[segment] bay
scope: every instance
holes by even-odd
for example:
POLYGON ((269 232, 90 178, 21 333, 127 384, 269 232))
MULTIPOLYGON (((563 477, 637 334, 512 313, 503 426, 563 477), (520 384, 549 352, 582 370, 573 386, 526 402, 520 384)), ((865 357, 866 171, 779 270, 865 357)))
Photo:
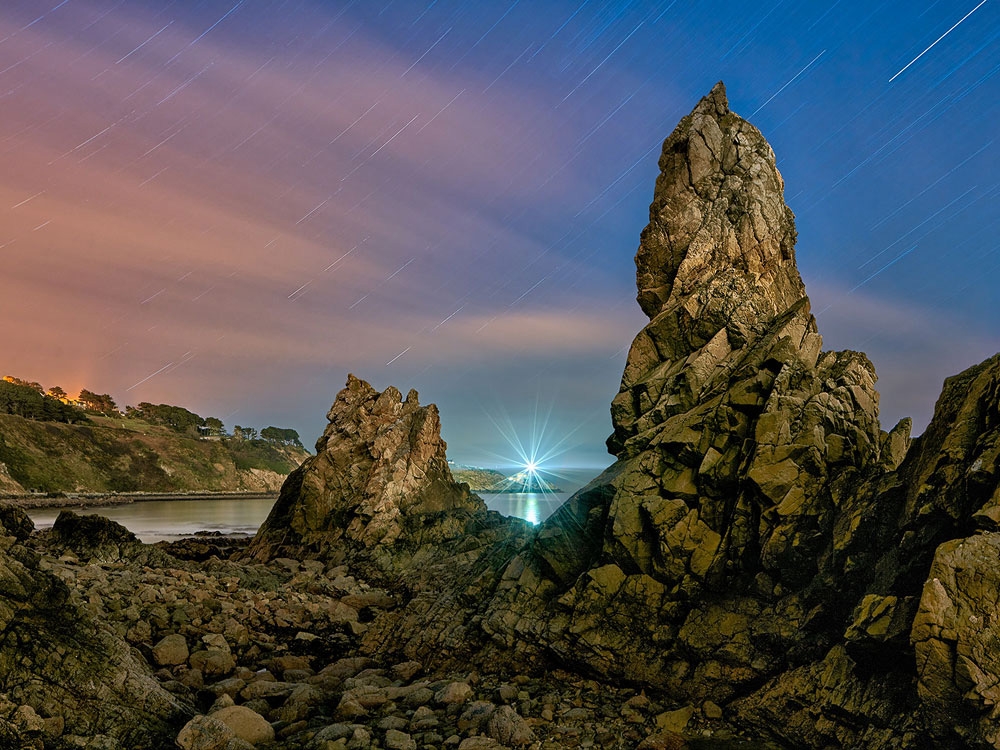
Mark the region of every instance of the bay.
MULTIPOLYGON (((143 501, 126 504, 97 507, 72 506, 68 509, 80 514, 102 515, 123 525, 146 543, 189 537, 200 531, 229 533, 254 534, 266 518, 274 502, 274 498, 201 497, 143 501)), ((556 469, 539 473, 562 491, 549 493, 527 493, 481 494, 488 507, 505 515, 523 518, 534 524, 541 523, 578 489, 600 473, 600 469, 556 469)), ((50 528, 63 508, 40 508, 27 511, 38 529, 50 528)), ((508 473, 516 473, 516 467, 508 473)))

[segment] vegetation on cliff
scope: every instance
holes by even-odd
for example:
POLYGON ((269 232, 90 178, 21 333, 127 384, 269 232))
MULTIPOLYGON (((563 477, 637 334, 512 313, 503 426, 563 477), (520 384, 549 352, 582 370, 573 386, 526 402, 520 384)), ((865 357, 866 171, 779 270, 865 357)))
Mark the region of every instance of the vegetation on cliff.
POLYGON ((36 492, 192 492, 233 491, 276 492, 286 476, 308 456, 294 430, 272 427, 260 430, 235 426, 232 436, 226 435, 222 421, 213 417, 204 418, 180 406, 143 402, 120 413, 112 398, 83 389, 78 399, 70 399, 58 385, 45 391, 40 384, 9 376, 0 381, 0 496, 36 492))

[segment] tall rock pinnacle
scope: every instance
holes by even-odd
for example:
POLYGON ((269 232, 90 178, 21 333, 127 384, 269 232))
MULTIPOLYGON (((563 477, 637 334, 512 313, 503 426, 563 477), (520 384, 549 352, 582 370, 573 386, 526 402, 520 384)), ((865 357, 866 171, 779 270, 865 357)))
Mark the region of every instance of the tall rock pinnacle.
MULTIPOLYGON (((650 208, 650 222, 643 232, 636 260, 639 305, 651 319, 698 299, 705 300, 718 295, 723 284, 735 277, 769 287, 776 309, 786 309, 806 293, 794 263, 795 230, 793 216, 782 200, 784 184, 775 166, 775 154, 756 128, 730 111, 724 86, 720 81, 675 130, 664 144, 659 164, 661 169, 650 208)), ((714 324, 726 325, 716 310, 714 324)), ((692 318, 707 317, 689 307, 692 318)))
POLYGON ((776 169, 774 151, 756 128, 729 110, 724 86, 720 81, 664 142, 648 225, 643 231, 636 256, 638 303, 652 321, 634 341, 623 376, 622 393, 611 410, 616 434, 609 441, 609 450, 618 456, 626 439, 646 427, 635 420, 654 395, 644 386, 654 369, 661 373, 675 367, 695 353, 701 354, 697 375, 686 384, 691 393, 669 393, 669 399, 689 407, 699 396, 710 360, 727 351, 743 349, 761 335, 778 315, 792 310, 804 334, 809 334, 808 348, 818 353, 821 342, 809 312, 805 289, 794 261, 795 228, 793 215, 783 201, 783 180, 776 169))
POLYGON ((894 455, 878 423, 874 368, 862 353, 824 351, 794 259, 795 228, 771 148, 758 130, 730 110, 720 82, 665 140, 650 215, 636 255, 638 302, 651 321, 634 339, 612 411, 614 433, 607 442, 618 462, 547 521, 532 546, 511 568, 532 571, 503 586, 486 625, 497 638, 547 638, 549 649, 607 675, 660 685, 701 698, 735 694, 787 665, 788 654, 802 647, 803 631, 847 617, 847 607, 837 596, 821 597, 854 543, 849 523, 833 548, 844 488, 872 467, 898 462, 906 445, 894 455), (547 607, 553 615, 541 631, 529 611, 547 607), (727 634, 711 624, 725 617, 727 634), (788 612, 798 612, 796 626, 789 626, 788 612))

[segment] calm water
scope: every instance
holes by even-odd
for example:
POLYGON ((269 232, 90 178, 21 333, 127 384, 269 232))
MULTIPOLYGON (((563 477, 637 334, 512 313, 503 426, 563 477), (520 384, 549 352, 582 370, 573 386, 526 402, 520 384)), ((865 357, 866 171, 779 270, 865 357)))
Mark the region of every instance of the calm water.
MULTIPOLYGON (((86 508, 71 507, 77 513, 103 515, 123 525, 147 543, 190 536, 199 531, 254 534, 273 506, 273 499, 200 499, 138 502, 126 505, 86 508)), ((569 469, 543 474, 543 478, 559 487, 563 492, 545 493, 482 494, 488 507, 506 515, 521 517, 533 523, 540 523, 553 512, 574 492, 600 473, 599 469, 569 469)), ((55 508, 44 508, 27 511, 38 529, 52 526, 61 509, 55 508)))
MULTIPOLYGON (((542 522, 576 491, 601 473, 601 469, 558 469, 551 472, 543 471, 539 472, 543 479, 563 491, 554 493, 505 493, 499 494, 479 493, 489 508, 505 515, 523 518, 534 524, 542 522)), ((509 476, 516 473, 518 468, 502 470, 509 476)))
MULTIPOLYGON (((76 513, 103 515, 123 525, 147 543, 190 536, 199 531, 218 531, 224 533, 254 534, 266 517, 274 503, 273 499, 251 499, 233 498, 211 499, 199 498, 140 502, 124 505, 88 508, 70 507, 76 513)), ((48 528, 52 526, 61 509, 57 508, 41 508, 27 511, 37 528, 48 528)))

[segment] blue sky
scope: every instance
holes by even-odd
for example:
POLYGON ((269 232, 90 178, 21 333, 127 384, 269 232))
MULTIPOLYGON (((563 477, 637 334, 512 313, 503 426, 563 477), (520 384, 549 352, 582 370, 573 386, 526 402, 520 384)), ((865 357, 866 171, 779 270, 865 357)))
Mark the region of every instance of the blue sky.
POLYGON ((827 347, 865 350, 879 371, 884 428, 908 414, 922 430, 944 378, 1000 350, 996 286, 999 264, 1000 1, 775 3, 423 2, 144 2, 49 0, 5 3, 0 12, 0 322, 6 372, 48 385, 108 391, 121 403, 173 402, 233 424, 293 426, 311 444, 348 372, 438 404, 454 461, 491 465, 515 456, 503 433, 565 452, 555 464, 597 466, 610 460, 603 448, 627 346, 645 321, 635 302, 633 255, 648 214, 661 141, 717 80, 725 80, 732 108, 758 126, 774 147, 800 234, 796 254, 827 347))

